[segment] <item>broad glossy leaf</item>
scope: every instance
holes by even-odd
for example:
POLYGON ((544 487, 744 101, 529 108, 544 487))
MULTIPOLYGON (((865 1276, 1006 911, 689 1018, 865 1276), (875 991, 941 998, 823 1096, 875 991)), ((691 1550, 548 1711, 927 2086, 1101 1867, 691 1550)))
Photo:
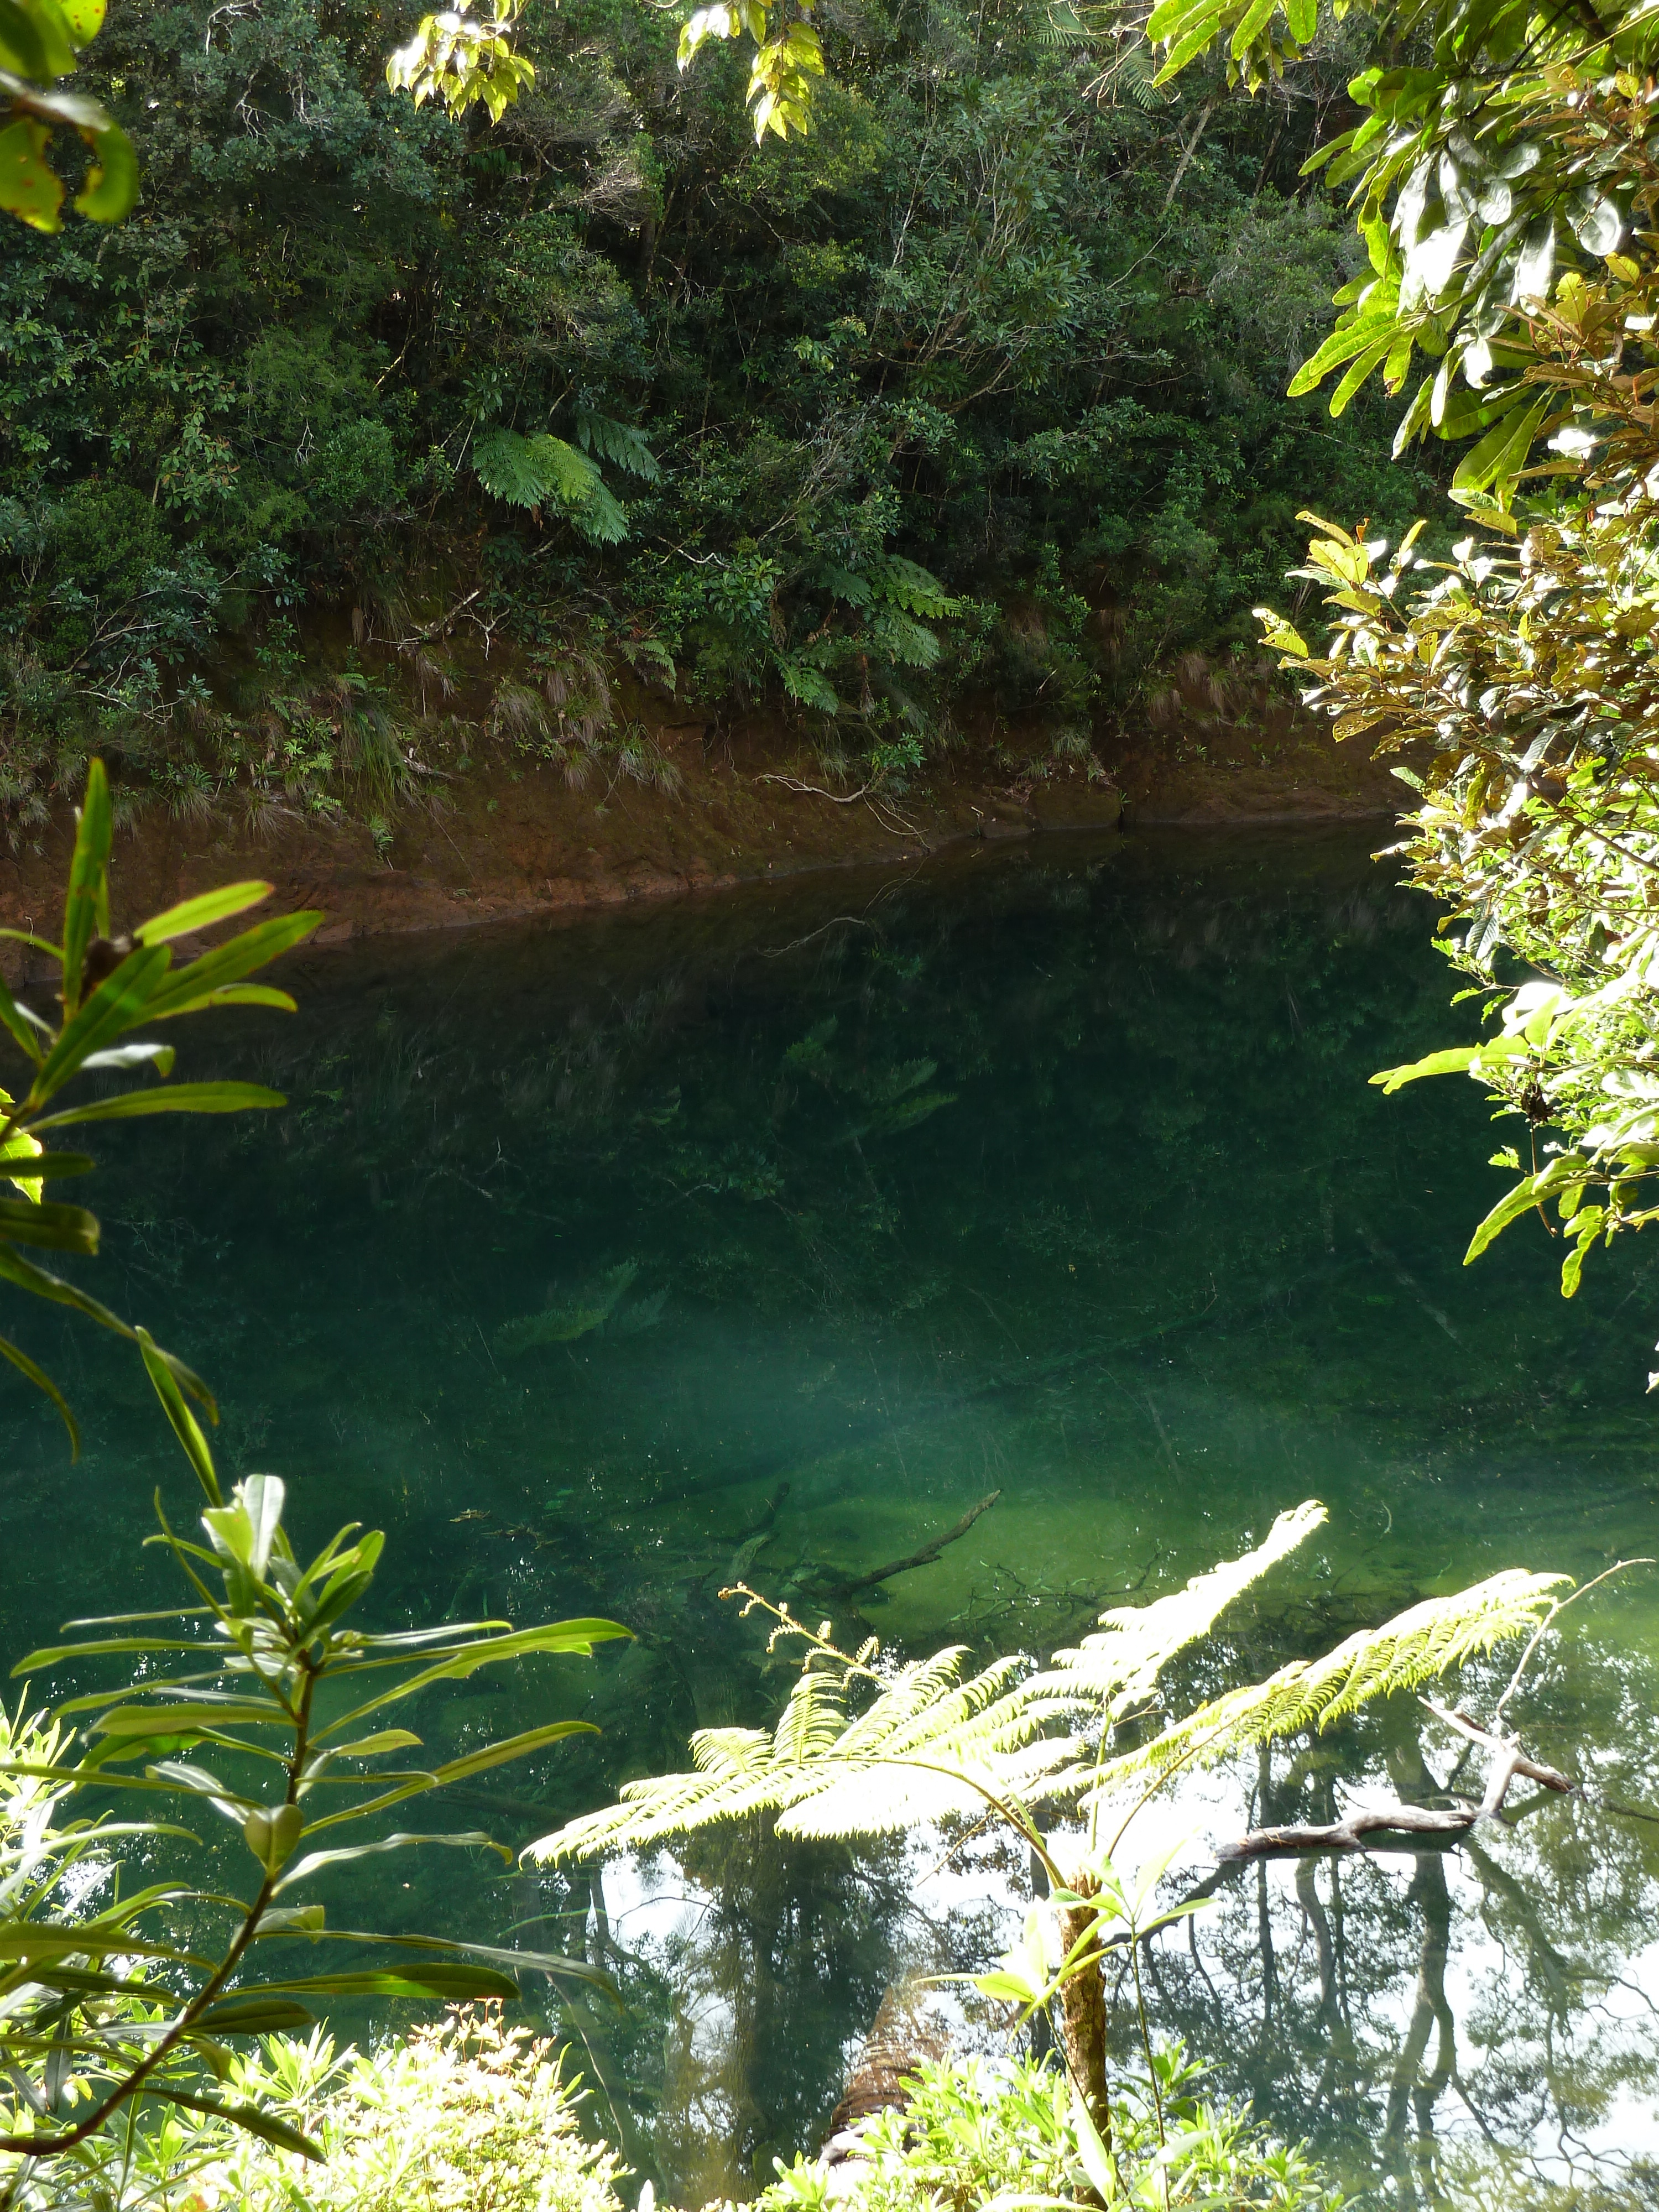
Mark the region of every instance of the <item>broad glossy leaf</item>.
POLYGON ((1537 1202, 1534 1177, 1527 1176, 1510 1191, 1479 1224, 1465 1255, 1464 1264, 1468 1265, 1483 1252, 1502 1230, 1537 1202))
POLYGON ((124 131, 106 114, 89 131, 95 156, 73 204, 78 214, 101 223, 122 221, 137 201, 139 178, 136 151, 124 131))
POLYGON ((1432 1053, 1418 1060, 1379 1072, 1369 1079, 1370 1085, 1381 1087, 1386 1095, 1392 1095, 1405 1085, 1428 1077, 1453 1073, 1467 1073, 1480 1048, 1474 1046, 1448 1048, 1432 1053))
POLYGON ((132 933, 136 943, 154 945, 169 942, 181 936, 205 929, 248 909, 272 895, 273 884, 251 879, 228 884, 177 903, 140 925, 132 933))

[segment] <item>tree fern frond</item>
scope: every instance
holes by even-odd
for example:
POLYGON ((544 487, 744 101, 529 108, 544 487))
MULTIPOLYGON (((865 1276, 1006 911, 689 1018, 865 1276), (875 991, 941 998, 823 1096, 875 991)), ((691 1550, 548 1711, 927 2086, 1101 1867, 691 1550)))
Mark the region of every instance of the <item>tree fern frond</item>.
POLYGON ((1044 1737, 1021 1752, 979 1759, 941 1753, 935 1762, 924 1752, 860 1763, 851 1771, 836 1759, 834 1779, 806 1796, 778 1820, 778 1834, 797 1839, 841 1839, 892 1833, 959 1816, 981 1817, 997 1804, 1018 1811, 1040 1795, 1054 1768, 1075 1768, 1084 1744, 1076 1736, 1044 1737))
POLYGON ((823 1836, 890 1832, 956 1811, 983 1808, 985 1790, 1005 1798, 1026 1790, 1056 1766, 1076 1759, 1079 1746, 1071 1737, 1043 1735, 1049 1723, 1074 1716, 1080 1702, 1074 1695, 1029 1694, 1029 1660, 1001 1659, 964 1683, 958 1679, 966 1648, 954 1647, 900 1669, 863 1714, 849 1721, 844 1712, 848 1675, 814 1664, 803 1672, 774 1731, 708 1730, 692 1739, 696 1772, 629 1784, 619 1802, 532 1844, 526 1856, 545 1862, 636 1848, 760 1810, 777 1814, 781 1834, 823 1836))
POLYGON ((1090 1797, 1111 1796, 1127 1784, 1151 1783, 1182 1765, 1209 1765, 1237 1750, 1311 1727, 1327 1727, 1376 1698, 1414 1687, 1508 1639, 1535 1631, 1551 1606, 1551 1593, 1572 1577, 1510 1569, 1455 1595, 1426 1600, 1375 1630, 1358 1632, 1319 1660, 1291 1662, 1262 1682, 1237 1690, 1205 1705, 1139 1748, 1103 1765, 1090 1797))
POLYGON ((773 1764, 802 1767, 816 1758, 826 1757, 843 1735, 847 1727, 845 1707, 847 1677, 817 1668, 806 1668, 793 1688, 784 1712, 773 1734, 773 1764))
POLYGON ((1226 1606, 1327 1521, 1327 1509, 1312 1499, 1279 1515, 1260 1547, 1190 1579, 1184 1589, 1144 1607, 1114 1609, 1100 1616, 1100 1633, 1084 1638, 1078 1648, 1054 1653, 1048 1673, 1036 1678, 1031 1689, 1086 1698, 1115 1721, 1149 1697, 1164 1667, 1177 1654, 1207 1634, 1226 1606))

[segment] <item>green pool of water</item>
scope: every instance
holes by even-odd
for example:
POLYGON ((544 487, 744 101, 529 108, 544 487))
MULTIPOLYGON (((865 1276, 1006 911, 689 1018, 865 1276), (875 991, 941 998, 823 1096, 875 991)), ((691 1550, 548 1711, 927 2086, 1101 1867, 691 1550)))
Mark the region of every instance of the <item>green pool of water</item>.
MULTIPOLYGON (((1425 907, 1368 860, 1363 836, 1069 842, 574 924, 377 944, 297 963, 298 1018, 246 1018, 188 1041, 187 1067, 275 1082, 292 1101, 280 1118, 165 1129, 104 1143, 102 1291, 206 1371, 223 1400, 222 1464, 281 1472, 307 1539, 350 1516, 388 1528, 381 1620, 610 1613, 638 1632, 629 1650, 445 1686, 415 1723, 444 1754, 566 1712, 598 1720, 603 1735, 481 1779, 464 1815, 517 1844, 683 1755, 693 1728, 773 1717, 789 1674, 717 1593, 734 1575, 798 1601, 915 1553, 994 1492, 997 1501, 935 1560, 823 1609, 899 1649, 1053 1650, 1128 1589, 1151 1597, 1261 1534, 1281 1507, 1322 1498, 1329 1528, 1246 1604, 1187 1686, 1243 1679, 1413 1601, 1514 1563, 1589 1575, 1656 1543, 1651 1360, 1659 1277, 1640 1246, 1597 1262, 1566 1304, 1544 1232, 1523 1226, 1465 1271, 1468 1231, 1502 1187, 1474 1087, 1440 1083, 1384 1100, 1366 1077, 1456 1032, 1425 907)), ((1162 2017, 1281 2130, 1311 2138, 1352 2187, 1399 2201, 1654 2203, 1659 1822, 1554 1800, 1466 1852, 1249 1873, 1157 1957, 1162 2017)), ((852 2048, 896 1977, 981 1960, 1021 1875, 976 1845, 936 1873, 943 1847, 786 1850, 739 1837, 591 1884, 439 1851, 338 1877, 339 1915, 586 1950, 617 1968, 629 2006, 578 2023, 634 2155, 678 2202, 747 2191, 820 2130, 852 2048)), ((157 1484, 182 1511, 190 1490, 136 1362, 50 1314, 26 1314, 17 1333, 72 1389, 88 1437, 80 1464, 22 1385, 0 1381, 9 1542, 0 1616, 15 1651, 90 1605, 166 1601, 161 1568, 137 1551, 157 1484)), ((1654 1805, 1659 1591, 1635 1576, 1593 1602, 1550 1653, 1519 1715, 1534 1747, 1622 1804, 1654 1805)), ((1205 1785, 1212 1826, 1318 1814, 1333 1790, 1447 1779, 1455 1747, 1413 1706, 1205 1785)))

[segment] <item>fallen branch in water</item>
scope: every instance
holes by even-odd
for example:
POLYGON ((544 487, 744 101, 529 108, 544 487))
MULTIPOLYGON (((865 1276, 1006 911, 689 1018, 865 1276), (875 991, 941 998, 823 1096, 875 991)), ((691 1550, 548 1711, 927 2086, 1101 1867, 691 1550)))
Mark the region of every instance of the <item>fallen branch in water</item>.
POLYGON ((837 1595, 850 1595, 875 1586, 902 1573, 934 1563, 943 1550, 965 1535, 979 1518, 999 1501, 1000 1489, 981 1498, 953 1528, 914 1553, 855 1578, 837 1582, 834 1586, 837 1595))
POLYGON ((1580 1786, 1559 1771, 1529 1759, 1514 1741, 1494 1735, 1464 1715, 1424 1698, 1422 1702, 1443 1723, 1492 1755, 1480 1802, 1435 1810, 1399 1802, 1352 1810, 1340 1821, 1322 1826, 1273 1827, 1252 1832, 1217 1854, 1224 1861, 1366 1850, 1370 1837, 1399 1834, 1453 1838, 1467 1832, 1482 1820, 1499 1818, 1509 1789, 1519 1775, 1557 1793, 1577 1793, 1580 1786))

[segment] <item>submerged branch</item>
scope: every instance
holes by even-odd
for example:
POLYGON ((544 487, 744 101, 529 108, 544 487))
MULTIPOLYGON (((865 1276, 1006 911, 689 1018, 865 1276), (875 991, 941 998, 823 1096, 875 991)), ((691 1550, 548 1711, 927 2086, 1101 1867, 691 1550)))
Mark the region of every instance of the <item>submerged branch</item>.
POLYGON ((854 1578, 836 1583, 836 1595, 850 1595, 874 1587, 902 1573, 934 1563, 944 1550, 966 1534, 980 1517, 999 1501, 1000 1489, 985 1496, 951 1528, 914 1553, 854 1578))

